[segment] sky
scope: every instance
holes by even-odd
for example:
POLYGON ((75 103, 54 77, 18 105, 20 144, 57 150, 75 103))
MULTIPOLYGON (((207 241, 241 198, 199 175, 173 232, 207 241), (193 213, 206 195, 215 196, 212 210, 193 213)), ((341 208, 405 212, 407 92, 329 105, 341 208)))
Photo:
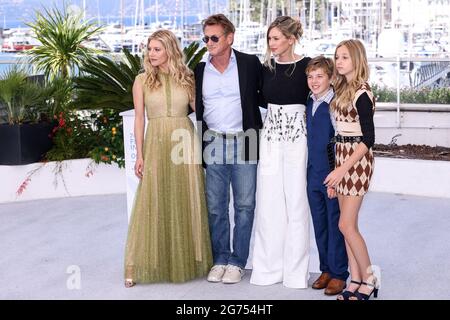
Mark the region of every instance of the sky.
MULTIPOLYGON (((28 21, 33 20, 35 10, 44 7, 52 7, 54 2, 59 6, 63 5, 64 0, 0 0, 0 27, 5 27, 9 28, 16 27, 24 21, 28 21)), ((209 9, 213 11, 219 10, 224 8, 226 4, 227 0, 212 0, 208 1, 202 0, 144 0, 144 7, 146 11, 146 16, 154 15, 156 2, 158 1, 159 7, 159 15, 166 15, 181 14, 181 6, 184 2, 185 15, 196 15, 204 11, 209 9)), ((116 17, 120 16, 120 0, 86 0, 86 7, 87 17, 96 19, 99 15, 103 18, 116 17)), ((135 16, 136 0, 124 0, 124 16, 135 16)), ((82 8, 83 4, 83 0, 66 0, 65 2, 70 5, 74 5, 82 8)))

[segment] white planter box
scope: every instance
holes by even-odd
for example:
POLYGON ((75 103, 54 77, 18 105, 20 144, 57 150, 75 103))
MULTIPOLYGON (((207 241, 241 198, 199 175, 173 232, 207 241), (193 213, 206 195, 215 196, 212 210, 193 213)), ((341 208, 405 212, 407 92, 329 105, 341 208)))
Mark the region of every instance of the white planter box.
POLYGON ((431 146, 438 146, 450 147, 450 105, 420 104, 400 104, 400 113, 397 113, 397 105, 394 103, 377 103, 374 116, 375 132, 375 143, 389 144, 394 136, 399 135, 396 139, 397 145, 414 144, 423 144, 431 146))
MULTIPOLYGON (((96 164, 90 159, 82 159, 62 161, 62 175, 54 173, 57 168, 57 162, 49 162, 45 165, 38 163, 22 166, 0 166, 0 203, 64 197, 127 193, 128 215, 130 215, 138 180, 135 176, 133 171, 135 151, 134 140, 132 133, 132 124, 133 114, 131 113, 124 118, 125 130, 124 129, 126 161, 127 170, 119 169, 117 165, 96 164), (27 179, 30 172, 42 166, 31 178, 22 194, 17 196, 18 187, 27 179), (93 173, 89 178, 87 174, 92 163, 93 173)), ((445 198, 450 198, 450 161, 439 161, 385 158, 376 157, 375 162, 375 169, 370 191, 404 194, 445 198)))
POLYGON ((58 164, 59 162, 37 163, 21 166, 0 166, 0 175, 1 179, 0 190, 0 203, 19 201, 67 197, 124 193, 126 192, 125 183, 125 169, 119 169, 117 165, 96 164, 90 159, 78 159, 64 161, 58 164), (19 188, 29 175, 34 169, 38 169, 31 177, 21 195, 16 194, 19 188), (60 167, 60 173, 56 173, 60 167))
POLYGON ((375 157, 374 176, 370 187, 370 191, 383 192, 445 198, 450 198, 450 161, 419 160, 413 159, 400 159, 375 157))

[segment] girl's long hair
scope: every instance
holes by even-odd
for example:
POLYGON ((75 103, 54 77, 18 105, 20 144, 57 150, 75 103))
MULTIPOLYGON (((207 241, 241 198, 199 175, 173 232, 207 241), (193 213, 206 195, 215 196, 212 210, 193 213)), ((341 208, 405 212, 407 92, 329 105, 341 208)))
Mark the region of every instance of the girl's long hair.
POLYGON ((144 68, 146 76, 145 79, 145 84, 152 90, 158 89, 162 84, 158 77, 159 67, 153 67, 149 61, 148 46, 151 40, 157 40, 161 42, 166 51, 168 58, 167 65, 168 63, 168 72, 170 77, 174 79, 175 83, 186 90, 188 92, 189 100, 193 100, 195 83, 194 80, 193 73, 184 62, 184 56, 176 36, 171 31, 162 29, 155 32, 148 38, 147 45, 144 55, 144 68))
POLYGON ((342 110, 348 108, 351 104, 356 93, 363 85, 366 89, 371 90, 368 83, 369 75, 369 68, 365 49, 361 41, 354 39, 349 39, 341 42, 337 45, 335 53, 335 60, 337 51, 340 47, 344 46, 348 49, 353 68, 353 76, 350 82, 348 82, 345 76, 339 74, 335 67, 334 78, 335 80, 333 85, 336 93, 335 98, 332 102, 331 106, 333 110, 338 108, 342 110))

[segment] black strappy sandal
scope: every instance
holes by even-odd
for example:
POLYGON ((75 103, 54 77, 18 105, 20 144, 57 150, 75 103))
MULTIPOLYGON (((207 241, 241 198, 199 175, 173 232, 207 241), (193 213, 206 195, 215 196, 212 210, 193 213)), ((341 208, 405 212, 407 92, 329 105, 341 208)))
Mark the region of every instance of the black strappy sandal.
POLYGON ((354 293, 354 297, 356 297, 356 300, 369 300, 373 293, 375 299, 376 297, 377 299, 379 289, 375 282, 375 284, 374 284, 363 282, 361 283, 364 285, 365 285, 370 288, 374 288, 373 289, 369 294, 365 294, 358 291, 359 289, 354 293))
MULTIPOLYGON (((351 297, 355 296, 355 293, 357 290, 354 292, 347 290, 345 291, 337 297, 337 300, 350 300, 351 297)), ((351 280, 350 283, 352 283, 360 285, 364 282, 360 281, 351 280)))

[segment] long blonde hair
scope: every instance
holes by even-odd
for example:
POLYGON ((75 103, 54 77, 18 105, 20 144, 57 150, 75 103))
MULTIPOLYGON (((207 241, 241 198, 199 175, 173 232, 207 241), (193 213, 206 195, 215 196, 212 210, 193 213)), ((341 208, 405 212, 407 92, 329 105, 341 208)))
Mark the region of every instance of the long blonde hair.
POLYGON ((264 65, 268 66, 270 70, 274 70, 274 66, 272 65, 271 58, 272 55, 269 46, 269 35, 270 31, 274 28, 278 28, 283 35, 287 38, 293 37, 295 40, 292 46, 292 58, 294 55, 295 43, 299 41, 303 33, 301 22, 298 20, 296 20, 289 16, 280 16, 275 19, 270 25, 267 31, 266 37, 266 41, 267 47, 264 60, 264 65))
MULTIPOLYGON (((151 35, 149 37, 147 43, 147 48, 151 40, 157 40, 161 42, 166 51, 168 58, 167 65, 168 63, 168 70, 169 76, 173 78, 176 84, 188 91, 189 100, 192 100, 194 96, 194 89, 195 85, 193 73, 184 62, 184 56, 176 36, 171 31, 162 29, 156 31, 151 35)), ((145 83, 152 90, 160 88, 162 84, 158 77, 159 67, 153 67, 149 60, 148 48, 146 49, 144 55, 145 83)))
POLYGON ((368 83, 369 75, 369 68, 365 49, 361 41, 355 39, 343 40, 337 45, 335 53, 335 60, 337 51, 340 47, 344 46, 348 49, 353 69, 353 76, 349 83, 345 76, 338 73, 336 68, 334 72, 334 87, 336 95, 331 105, 332 109, 334 110, 338 108, 342 110, 347 108, 350 106, 357 91, 362 87, 370 91, 370 87, 368 83))

